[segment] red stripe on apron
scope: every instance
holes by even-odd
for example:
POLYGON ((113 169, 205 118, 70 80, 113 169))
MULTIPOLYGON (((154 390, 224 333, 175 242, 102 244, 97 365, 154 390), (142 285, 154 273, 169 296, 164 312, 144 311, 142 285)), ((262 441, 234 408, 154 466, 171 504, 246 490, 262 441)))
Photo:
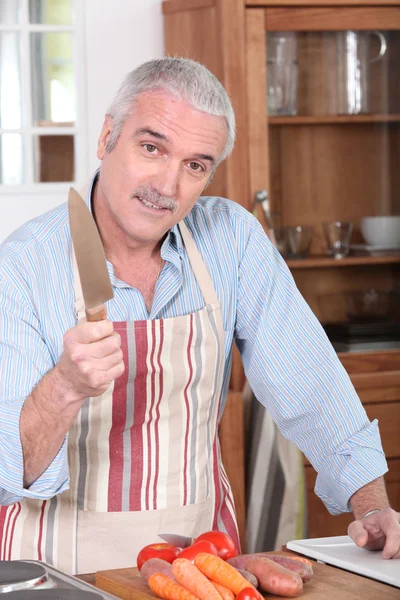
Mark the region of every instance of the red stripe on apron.
POLYGON ((217 449, 217 441, 215 438, 213 446, 213 461, 214 479, 215 499, 214 508, 215 506, 213 524, 212 530, 218 530, 218 517, 220 513, 221 503, 220 483, 219 474, 219 463, 217 449))
POLYGON ((8 518, 6 529, 6 532, 4 542, 4 547, 3 551, 4 559, 7 560, 7 556, 8 556, 12 548, 11 540, 9 537, 9 531, 10 525, 12 521, 13 515, 17 508, 17 504, 13 504, 9 513, 8 518))
POLYGON ((160 444, 159 437, 160 404, 163 394, 163 371, 161 361, 161 355, 163 347, 164 335, 164 330, 163 323, 161 320, 160 325, 160 337, 159 348, 157 358, 157 363, 159 371, 159 394, 157 403, 156 408, 155 431, 155 460, 156 468, 153 489, 153 509, 157 508, 158 501, 157 494, 157 490, 159 471, 159 448, 160 444))
POLYGON ((42 551, 41 547, 43 534, 43 527, 44 517, 45 507, 47 502, 45 499, 42 504, 40 519, 39 524, 39 530, 38 545, 37 549, 38 555, 38 560, 42 561, 42 551))
POLYGON ((151 379, 151 393, 149 415, 149 419, 146 427, 147 437, 147 468, 148 468, 146 485, 145 496, 145 509, 150 510, 150 502, 149 498, 151 477, 152 473, 151 450, 152 450, 151 427, 153 420, 153 411, 155 404, 155 379, 156 375, 155 370, 154 357, 156 349, 155 321, 151 320, 151 348, 150 357, 151 379))
POLYGON ((1 561, 6 559, 6 548, 7 536, 8 532, 9 518, 6 527, 6 522, 8 513, 12 513, 13 509, 15 505, 11 506, 2 506, 0 509, 0 541, 1 539, 0 557, 1 561))
POLYGON ((134 323, 134 328, 136 351, 136 374, 134 386, 134 423, 132 428, 131 443, 131 482, 135 481, 135 485, 131 485, 130 492, 130 510, 135 511, 142 510, 141 501, 141 491, 143 483, 143 449, 142 426, 145 420, 146 402, 146 382, 147 368, 146 359, 148 351, 147 334, 147 327, 146 322, 140 321, 134 323))
POLYGON ((187 478, 188 446, 189 431, 191 423, 190 407, 188 397, 188 389, 193 377, 193 366, 191 358, 191 348, 193 336, 193 316, 191 313, 190 318, 190 330, 188 343, 187 348, 187 357, 189 368, 189 378, 184 390, 185 406, 186 404, 187 416, 185 437, 184 460, 184 492, 183 505, 185 506, 187 503, 187 478))
POLYGON ((10 538, 9 551, 8 560, 11 560, 12 546, 13 539, 14 533, 15 528, 18 517, 21 511, 21 504, 19 503, 18 502, 17 507, 18 505, 17 512, 13 521, 10 538))
MULTIPOLYGON (((109 437, 109 460, 110 464, 108 492, 108 511, 113 512, 122 511, 122 495, 124 456, 123 436, 126 424, 126 393, 129 371, 126 367, 123 375, 115 381, 112 402, 112 425, 109 437)), ((118 323, 118 327, 114 323, 114 329, 120 334, 121 340, 121 349, 125 357, 128 356, 128 347, 126 323, 118 323)))

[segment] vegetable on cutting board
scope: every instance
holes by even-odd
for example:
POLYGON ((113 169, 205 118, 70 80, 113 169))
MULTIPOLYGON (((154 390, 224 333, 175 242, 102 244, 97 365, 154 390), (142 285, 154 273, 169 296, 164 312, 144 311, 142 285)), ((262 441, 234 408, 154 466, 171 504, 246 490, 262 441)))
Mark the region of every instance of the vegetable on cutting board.
POLYGON ((238 571, 254 588, 258 588, 258 581, 257 579, 253 574, 248 571, 244 569, 239 569, 236 567, 238 571))
POLYGON ((176 581, 172 580, 167 576, 159 573, 154 573, 149 577, 148 584, 150 588, 156 595, 165 600, 199 600, 198 597, 176 581))
POLYGON ((175 560, 180 550, 179 548, 170 544, 166 543, 153 543, 142 548, 138 554, 137 559, 137 567, 140 571, 143 564, 147 561, 152 558, 159 558, 168 562, 171 563, 175 560))
POLYGON ((202 552, 208 553, 213 555, 218 556, 218 551, 214 544, 206 540, 202 540, 195 543, 188 547, 181 550, 177 556, 177 558, 185 558, 193 562, 196 555, 202 552))
POLYGON ((245 588, 236 596, 236 600, 259 600, 260 597, 257 591, 252 588, 245 588))
POLYGON ((232 591, 231 591, 223 586, 215 582, 212 582, 214 586, 217 590, 222 598, 222 600, 235 600, 235 596, 232 591))
POLYGON ((205 532, 196 538, 195 543, 204 540, 211 542, 218 550, 218 556, 223 559, 226 560, 235 556, 239 553, 234 542, 231 537, 227 534, 223 532, 216 530, 205 532))
POLYGON ((147 582, 150 576, 155 573, 162 574, 166 575, 172 579, 174 579, 172 571, 172 564, 164 560, 157 558, 152 558, 143 563, 140 572, 141 577, 147 582))
POLYGON ((230 590, 236 595, 243 589, 251 587, 247 579, 246 579, 238 572, 236 568, 232 566, 220 558, 209 554, 204 553, 196 555, 194 563, 203 574, 210 579, 222 585, 230 590))
MULTIPOLYGON (((176 580, 202 600, 222 600, 221 596, 214 586, 200 570, 190 561, 184 558, 177 558, 172 565, 173 574, 176 580)), ((218 557, 203 553, 196 556, 195 563, 200 556, 208 556, 216 560, 221 560, 218 557)))
POLYGON ((311 563, 308 559, 302 559, 302 557, 288 557, 281 555, 276 555, 262 552, 262 553, 239 555, 228 560, 228 563, 239 569, 244 569, 248 570, 247 567, 248 562, 253 559, 266 558, 273 561, 290 570, 300 575, 304 583, 308 581, 312 578, 313 574, 311 563))
POLYGON ((246 568, 257 577, 261 590, 277 595, 287 597, 296 597, 303 591, 303 582, 300 576, 275 562, 264 557, 259 558, 253 558, 247 562, 246 568))

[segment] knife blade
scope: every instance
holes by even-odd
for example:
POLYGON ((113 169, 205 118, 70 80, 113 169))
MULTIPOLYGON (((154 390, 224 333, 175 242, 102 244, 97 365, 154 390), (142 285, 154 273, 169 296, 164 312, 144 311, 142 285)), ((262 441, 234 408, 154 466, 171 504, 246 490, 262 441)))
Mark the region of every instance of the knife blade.
POLYGON ((74 250, 81 283, 87 321, 98 321, 106 318, 106 308, 104 302, 113 298, 113 291, 108 272, 104 250, 96 224, 92 215, 82 198, 75 189, 71 187, 69 193, 68 199, 69 221, 74 250))
POLYGON ((181 548, 185 548, 189 546, 194 542, 194 538, 186 536, 175 534, 159 533, 158 535, 161 539, 170 544, 177 547, 181 548))

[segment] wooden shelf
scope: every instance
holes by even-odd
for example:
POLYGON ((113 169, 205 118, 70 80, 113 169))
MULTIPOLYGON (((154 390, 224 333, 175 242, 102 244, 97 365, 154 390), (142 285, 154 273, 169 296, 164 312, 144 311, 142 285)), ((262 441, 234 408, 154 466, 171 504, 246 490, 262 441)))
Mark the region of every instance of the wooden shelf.
POLYGON ((394 254, 377 256, 351 256, 341 259, 336 259, 325 256, 310 256, 304 259, 289 259, 286 261, 290 269, 307 269, 318 268, 335 267, 364 266, 372 265, 400 263, 400 251, 398 254, 394 254))
POLYGON ((270 126, 279 125, 309 125, 330 124, 334 125, 339 124, 376 123, 400 123, 400 114, 394 114, 390 115, 384 114, 368 114, 364 115, 346 115, 298 116, 272 116, 267 119, 270 126))

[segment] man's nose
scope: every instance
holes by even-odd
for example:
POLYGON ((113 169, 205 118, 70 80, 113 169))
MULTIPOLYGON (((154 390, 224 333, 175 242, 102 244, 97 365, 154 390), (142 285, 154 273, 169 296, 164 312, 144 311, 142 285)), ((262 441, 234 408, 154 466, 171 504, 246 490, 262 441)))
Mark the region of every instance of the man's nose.
POLYGON ((161 195, 172 198, 175 198, 177 194, 179 185, 179 181, 181 170, 181 165, 178 163, 174 163, 170 162, 164 164, 160 170, 158 171, 156 176, 153 180, 153 185, 155 188, 161 195))

